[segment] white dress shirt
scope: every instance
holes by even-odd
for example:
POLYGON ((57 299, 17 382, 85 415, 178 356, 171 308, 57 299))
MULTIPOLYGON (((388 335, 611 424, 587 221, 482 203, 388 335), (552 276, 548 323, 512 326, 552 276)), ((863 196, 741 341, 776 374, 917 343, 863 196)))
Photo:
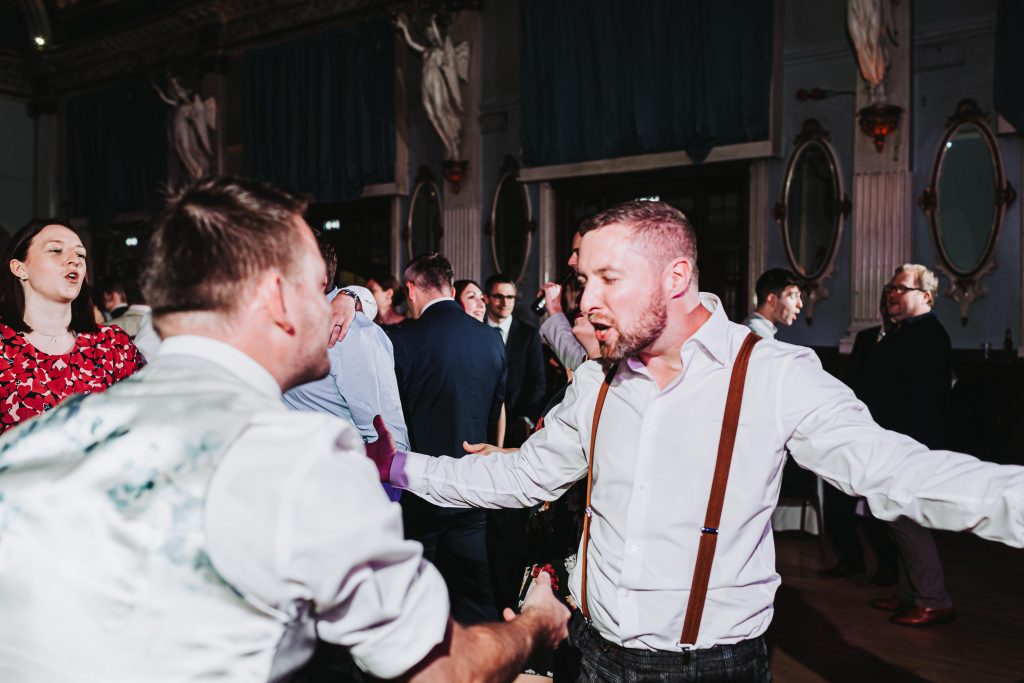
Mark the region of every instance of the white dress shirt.
POLYGON ((755 311, 750 314, 743 322, 742 324, 746 326, 757 335, 765 339, 775 339, 777 332, 777 328, 774 323, 755 311))
MULTIPOLYGON (((796 461, 847 493, 867 497, 873 514, 888 521, 904 515, 933 528, 971 530, 983 537, 1024 547, 1024 467, 996 465, 948 451, 932 452, 906 436, 881 429, 847 387, 823 371, 813 351, 776 341, 762 340, 752 354, 706 604, 696 645, 699 649, 763 635, 771 620, 778 583, 770 518, 777 501, 787 445, 796 461)), ((608 393, 596 443, 588 572, 588 600, 594 625, 604 638, 627 647, 677 651, 709 494, 732 364, 749 329, 728 320, 717 297, 702 293, 702 302, 713 314, 681 348, 682 374, 662 390, 639 361, 624 361, 608 393)), ((557 498, 574 482, 585 477, 594 407, 605 369, 596 361, 580 366, 563 402, 547 415, 544 426, 516 452, 454 459, 399 452, 392 467, 392 481, 439 506, 519 507, 557 498)), ((580 564, 570 576, 570 590, 580 603, 580 564)))
POLYGON ((572 331, 572 325, 564 313, 555 313, 547 317, 540 327, 540 335, 543 342, 551 348, 559 362, 567 369, 574 371, 587 360, 587 352, 581 343, 577 340, 572 331))
POLYGON ((243 682, 282 680, 311 653, 315 637, 348 646, 359 667, 387 679, 404 674, 444 638, 448 612, 446 586, 435 568, 423 560, 420 544, 403 539, 400 507, 388 501, 354 427, 331 415, 290 411, 282 403, 278 384, 262 366, 233 347, 208 338, 175 336, 166 340, 150 366, 102 394, 74 398, 0 437, 0 680, 24 683, 67 681, 115 683, 225 680, 243 682))

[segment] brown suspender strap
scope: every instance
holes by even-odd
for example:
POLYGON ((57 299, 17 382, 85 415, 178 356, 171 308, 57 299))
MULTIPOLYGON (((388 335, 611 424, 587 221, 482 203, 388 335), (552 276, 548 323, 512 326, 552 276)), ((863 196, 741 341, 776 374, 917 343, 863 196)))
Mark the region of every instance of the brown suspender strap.
MULTIPOLYGON (((738 425, 747 368, 753 347, 761 338, 751 332, 745 339, 734 363, 728 392, 713 481, 700 543, 680 643, 695 644, 704 607, 728 478, 738 425)), ((587 561, 590 525, 592 515, 591 500, 596 440, 600 417, 609 387, 619 369, 617 363, 607 373, 599 391, 594 413, 588 458, 586 503, 581 546, 581 609, 583 616, 590 620, 587 593, 587 561)))
POLYGON ((589 622, 590 618, 587 595, 587 555, 590 525, 592 516, 591 499, 593 476, 594 455, 599 421, 608 390, 618 370, 618 363, 615 363, 606 374, 605 378, 600 388, 595 407, 588 459, 586 503, 583 525, 581 555, 581 612, 589 622))
POLYGON ((708 588, 728 479, 737 431, 748 363, 753 347, 762 338, 750 332, 743 343, 733 366, 721 432, 713 481, 704 524, 701 533, 694 573, 680 640, 681 644, 696 644, 708 588))

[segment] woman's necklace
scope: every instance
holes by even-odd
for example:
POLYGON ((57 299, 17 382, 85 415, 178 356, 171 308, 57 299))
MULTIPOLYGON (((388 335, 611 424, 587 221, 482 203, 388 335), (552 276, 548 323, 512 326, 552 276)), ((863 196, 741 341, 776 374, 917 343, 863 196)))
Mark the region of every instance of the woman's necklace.
POLYGON ((45 339, 49 340, 50 344, 55 345, 57 344, 59 340, 64 338, 70 334, 70 330, 66 329, 62 332, 56 334, 52 334, 38 328, 34 328, 33 331, 45 339))

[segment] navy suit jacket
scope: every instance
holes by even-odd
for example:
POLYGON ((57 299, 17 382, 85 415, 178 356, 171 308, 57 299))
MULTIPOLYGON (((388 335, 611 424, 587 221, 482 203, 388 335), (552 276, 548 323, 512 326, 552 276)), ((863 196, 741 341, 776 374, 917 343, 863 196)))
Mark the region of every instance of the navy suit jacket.
POLYGON ((465 454, 461 442, 486 443, 497 422, 505 393, 507 373, 505 352, 499 332, 469 315, 455 301, 440 301, 428 307, 418 319, 408 320, 387 330, 394 347, 396 375, 412 450, 433 456, 446 455, 458 458, 465 454))
POLYGON ((525 415, 535 422, 540 417, 545 404, 546 383, 545 372, 545 364, 539 331, 535 328, 513 317, 509 331, 508 341, 506 345, 508 368, 508 378, 506 394, 507 415, 509 420, 516 417, 525 415))

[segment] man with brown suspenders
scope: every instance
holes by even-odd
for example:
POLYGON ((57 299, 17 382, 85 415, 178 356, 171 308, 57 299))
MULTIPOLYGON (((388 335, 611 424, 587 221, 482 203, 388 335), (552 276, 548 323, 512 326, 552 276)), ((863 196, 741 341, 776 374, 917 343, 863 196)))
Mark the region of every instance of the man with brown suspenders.
POLYGON ((563 402, 546 416, 545 425, 516 452, 455 459, 394 451, 383 438, 367 449, 381 477, 440 506, 517 507, 557 498, 576 480, 588 479, 587 512, 579 563, 572 571, 569 587, 578 606, 570 625, 570 646, 556 665, 555 679, 580 681, 709 680, 769 681, 771 677, 763 634, 770 624, 779 577, 775 570, 770 518, 776 502, 787 447, 797 462, 846 492, 866 497, 875 516, 889 520, 905 516, 934 528, 965 530, 1016 546, 1024 546, 1024 467, 993 465, 950 451, 931 451, 906 436, 881 429, 849 389, 823 371, 812 351, 771 340, 758 340, 748 329, 728 320, 717 297, 698 292, 695 236, 685 216, 665 203, 636 201, 610 209, 584 222, 579 265, 585 288, 580 305, 594 325, 604 362, 589 361, 580 366, 563 402))

